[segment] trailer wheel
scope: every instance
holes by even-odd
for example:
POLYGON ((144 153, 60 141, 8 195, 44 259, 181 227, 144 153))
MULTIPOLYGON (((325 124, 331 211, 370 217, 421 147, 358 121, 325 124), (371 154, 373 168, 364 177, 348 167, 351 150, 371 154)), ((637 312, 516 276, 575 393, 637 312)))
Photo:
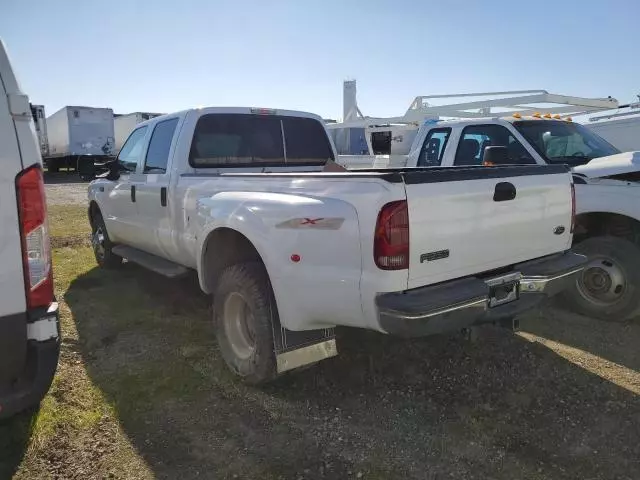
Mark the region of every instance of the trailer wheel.
POLYGON ((588 256, 589 262, 574 284, 561 295, 571 309, 584 315, 604 320, 621 322, 629 319, 640 309, 640 248, 632 242, 622 238, 610 236, 602 236, 589 238, 573 247, 574 252, 588 256))
POLYGON ((58 173, 60 169, 60 167, 57 161, 53 160, 49 160, 46 165, 47 167, 48 172, 53 173, 58 173))
POLYGON ((116 255, 112 251, 113 245, 109 239, 105 223, 101 214, 97 212, 92 223, 92 245, 96 261, 100 267, 107 268, 118 268, 122 263, 122 258, 116 255))
POLYGON ((273 321, 278 314, 269 280, 263 265, 258 262, 248 262, 230 266, 224 270, 218 280, 213 300, 213 313, 216 335, 221 354, 229 368, 245 382, 253 385, 266 383, 276 377, 276 369, 272 328, 273 321))

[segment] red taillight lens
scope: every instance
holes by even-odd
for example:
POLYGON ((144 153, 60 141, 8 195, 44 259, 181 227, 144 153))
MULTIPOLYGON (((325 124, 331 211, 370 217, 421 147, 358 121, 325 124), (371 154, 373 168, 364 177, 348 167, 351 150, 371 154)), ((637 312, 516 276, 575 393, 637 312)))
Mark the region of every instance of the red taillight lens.
POLYGON ((407 202, 403 200, 389 203, 384 206, 379 213, 374 236, 374 259, 376 264, 380 269, 387 270, 394 270, 407 269, 409 266, 409 219, 407 202))
POLYGON ((570 233, 573 233, 575 228, 576 208, 575 190, 575 186, 572 182, 571 185, 571 197, 572 205, 571 220, 571 224, 570 233))
POLYGON ((47 307, 53 300, 53 287, 49 235, 47 221, 44 186, 42 171, 39 166, 33 166, 22 172, 17 178, 16 185, 23 257, 23 266, 28 308, 47 307))

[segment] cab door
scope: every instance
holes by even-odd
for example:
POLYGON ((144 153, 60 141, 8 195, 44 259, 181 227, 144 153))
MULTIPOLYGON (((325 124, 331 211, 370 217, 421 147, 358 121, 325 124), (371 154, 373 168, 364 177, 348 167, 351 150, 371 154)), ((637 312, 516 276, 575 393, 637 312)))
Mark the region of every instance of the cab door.
POLYGON ((170 178, 170 160, 173 153, 177 128, 180 117, 166 118, 148 127, 152 129, 148 146, 137 185, 137 197, 138 223, 141 230, 141 248, 146 251, 162 257, 170 259, 172 250, 172 217, 171 212, 179 206, 173 204, 168 194, 170 178))
POLYGON ((134 182, 137 167, 146 150, 146 142, 148 131, 148 126, 142 126, 131 133, 119 153, 117 159, 120 176, 109 192, 108 199, 102 207, 105 222, 110 239, 115 242, 134 246, 138 246, 138 240, 140 236, 140 230, 137 220, 137 186, 134 182))

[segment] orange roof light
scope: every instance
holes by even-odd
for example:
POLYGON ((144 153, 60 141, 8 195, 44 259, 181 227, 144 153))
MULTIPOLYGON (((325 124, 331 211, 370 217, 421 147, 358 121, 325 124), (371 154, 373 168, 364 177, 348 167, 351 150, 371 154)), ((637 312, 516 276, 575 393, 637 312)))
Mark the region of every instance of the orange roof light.
POLYGON ((566 121, 571 122, 572 122, 572 117, 566 117, 566 121))
POLYGON ((517 119, 520 119, 521 118, 521 114, 516 112, 515 114, 514 112, 512 116, 517 119))
POLYGON ((544 118, 549 119, 551 118, 551 114, 550 113, 546 113, 544 116, 544 118))
POLYGON ((552 117, 555 119, 561 119, 561 115, 560 114, 556 114, 552 117))
POLYGON ((540 112, 535 112, 532 116, 535 118, 541 118, 541 116, 540 112))

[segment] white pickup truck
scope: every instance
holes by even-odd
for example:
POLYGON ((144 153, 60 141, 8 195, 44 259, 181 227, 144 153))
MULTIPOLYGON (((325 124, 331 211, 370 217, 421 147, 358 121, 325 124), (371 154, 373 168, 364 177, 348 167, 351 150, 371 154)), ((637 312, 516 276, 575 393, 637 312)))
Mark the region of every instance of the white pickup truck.
POLYGON ((569 251, 572 240, 572 180, 567 166, 472 167, 343 172, 327 171, 336 155, 319 116, 293 111, 241 108, 201 108, 158 117, 136 126, 109 171, 89 185, 89 213, 96 259, 101 266, 116 267, 125 258, 170 277, 196 270, 202 290, 213 296, 213 314, 220 351, 231 369, 249 383, 265 383, 279 373, 338 354, 332 327, 343 325, 408 336, 454 332, 482 322, 513 322, 513 316, 566 287, 582 269, 586 258, 569 251))
POLYGON ((588 256, 591 260, 583 272, 562 296, 567 304, 578 312, 601 319, 619 321, 628 320, 640 311, 640 152, 622 153, 585 126, 567 120, 548 118, 542 115, 522 116, 516 113, 512 116, 487 118, 448 120, 428 120, 421 125, 415 137, 408 155, 376 156, 359 155, 339 156, 337 162, 349 169, 372 168, 403 168, 408 167, 481 165, 487 162, 487 146, 492 158, 490 163, 532 165, 553 165, 566 164, 572 167, 576 193, 576 230, 574 238, 574 251, 588 256))
POLYGON ((3 45, 0 40, 0 419, 10 416, 24 409, 38 404, 49 389, 55 373, 60 349, 60 334, 57 303, 54 297, 51 259, 41 156, 35 134, 29 100, 20 88, 3 45))

